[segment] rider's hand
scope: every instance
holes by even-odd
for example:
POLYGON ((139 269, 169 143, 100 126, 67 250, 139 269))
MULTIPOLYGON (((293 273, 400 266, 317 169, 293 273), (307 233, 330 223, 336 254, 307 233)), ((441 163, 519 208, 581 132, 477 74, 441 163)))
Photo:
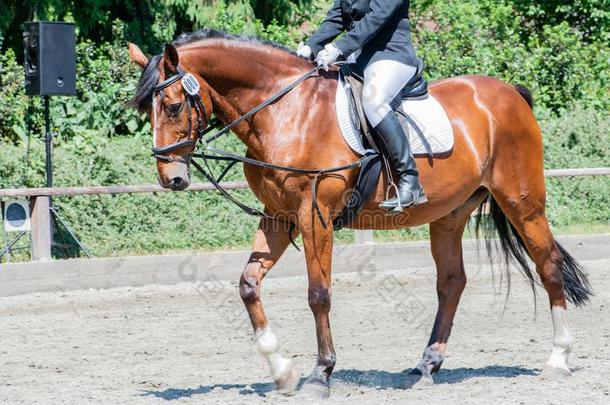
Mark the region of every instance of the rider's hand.
POLYGON ((313 59, 313 53, 310 47, 302 42, 301 42, 298 47, 297 54, 299 57, 311 60, 313 59))
POLYGON ((342 55, 341 51, 337 48, 335 44, 331 43, 326 45, 324 49, 319 52, 315 61, 316 61, 317 65, 325 70, 328 70, 330 65, 338 60, 342 55))

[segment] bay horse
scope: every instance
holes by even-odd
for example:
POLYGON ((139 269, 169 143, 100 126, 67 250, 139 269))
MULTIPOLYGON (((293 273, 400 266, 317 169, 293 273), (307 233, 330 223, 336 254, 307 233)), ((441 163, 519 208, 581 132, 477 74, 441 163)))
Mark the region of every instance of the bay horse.
MULTIPOLYGON (((545 188, 541 129, 533 113, 531 95, 526 88, 507 84, 491 77, 472 75, 436 81, 430 87, 430 93, 442 104, 450 119, 455 135, 454 149, 447 157, 436 159, 416 158, 429 202, 390 216, 377 207, 385 197, 387 179, 383 174, 375 193, 350 228, 385 230, 429 224, 432 254, 437 268, 438 312, 422 358, 413 371, 422 383, 432 382, 443 361, 456 310, 466 283, 461 244, 462 235, 472 213, 486 201, 490 204, 491 225, 497 229, 501 246, 507 258, 514 258, 533 286, 540 279, 548 294, 554 331, 551 355, 542 374, 568 376, 571 372, 566 361, 574 343, 566 322, 566 299, 577 305, 585 304, 592 293, 582 267, 554 240, 545 213, 545 188), (534 262, 538 277, 529 269, 528 256, 534 262)), ((165 48, 164 53, 148 59, 136 45, 129 44, 130 57, 143 71, 133 104, 150 117, 156 148, 196 137, 195 110, 187 100, 179 79, 159 92, 154 87, 176 75, 179 70, 191 73, 200 85, 199 95, 208 120, 212 112, 226 125, 311 69, 312 65, 285 48, 254 39, 229 35, 212 30, 183 35, 165 48)), ((291 173, 245 164, 244 170, 249 186, 271 216, 282 216, 295 225, 288 231, 268 217, 262 218, 254 238, 252 252, 240 279, 239 290, 252 324, 258 351, 268 360, 273 380, 280 392, 291 393, 297 391, 300 375, 293 363, 278 352, 278 343, 264 312, 260 294, 263 279, 277 262, 294 237, 301 234, 307 266, 309 304, 314 316, 318 348, 317 362, 301 388, 320 397, 330 396, 330 377, 336 362, 330 325, 333 226, 325 226, 312 207, 312 175, 291 173)), ((347 165, 359 159, 342 138, 334 106, 338 72, 330 71, 312 77, 271 105, 235 127, 233 131, 246 146, 248 157, 273 164, 312 169, 347 165)), ((317 204, 323 219, 328 225, 345 205, 345 192, 354 186, 358 170, 345 170, 320 178, 317 184, 317 204)), ((191 183, 188 159, 194 146, 190 143, 169 153, 171 159, 157 160, 158 180, 163 187, 181 191, 191 183)))

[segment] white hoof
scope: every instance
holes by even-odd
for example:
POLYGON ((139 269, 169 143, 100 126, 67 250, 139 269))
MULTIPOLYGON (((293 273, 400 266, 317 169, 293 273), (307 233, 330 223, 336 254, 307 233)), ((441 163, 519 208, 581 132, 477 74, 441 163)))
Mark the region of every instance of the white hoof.
POLYGON ((567 327, 566 312, 565 308, 553 306, 551 311, 554 330, 553 345, 552 353, 541 374, 541 378, 546 379, 559 379, 571 376, 571 372, 568 366, 567 359, 572 349, 574 340, 567 327))
POLYGON ((330 385, 322 382, 305 382, 301 388, 300 393, 306 397, 310 399, 318 400, 321 399, 328 399, 330 396, 330 385))
POLYGON ((572 376, 571 370, 565 365, 560 366, 547 363, 544 368, 541 374, 540 373, 540 378, 545 379, 560 379, 572 376))
POLYGON ((290 363, 286 371, 283 376, 279 379, 275 381, 278 393, 285 395, 293 395, 297 392, 297 388, 300 382, 301 377, 301 373, 294 364, 290 363))

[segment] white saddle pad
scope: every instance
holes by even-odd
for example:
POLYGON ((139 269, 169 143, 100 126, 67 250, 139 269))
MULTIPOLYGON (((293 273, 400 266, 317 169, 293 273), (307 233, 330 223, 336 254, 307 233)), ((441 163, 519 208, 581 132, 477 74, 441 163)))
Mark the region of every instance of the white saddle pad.
MULTIPOLYGON (((453 150, 454 140, 453 130, 448 117, 442 106, 433 96, 429 95, 425 100, 409 100, 403 101, 403 110, 409 117, 409 141, 414 155, 428 155, 430 150, 434 156, 444 154, 453 150)), ((354 126, 350 117, 350 109, 344 81, 340 80, 337 87, 336 100, 336 106, 337 116, 342 133, 345 140, 352 150, 361 155, 365 153, 366 149, 363 144, 362 136, 354 126)))

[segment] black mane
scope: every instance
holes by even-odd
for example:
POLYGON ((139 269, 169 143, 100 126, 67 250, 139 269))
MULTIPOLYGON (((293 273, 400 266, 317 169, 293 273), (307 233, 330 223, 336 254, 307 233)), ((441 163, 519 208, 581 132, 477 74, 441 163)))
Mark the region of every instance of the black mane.
MULTIPOLYGON (((154 88, 158 84, 160 73, 158 67, 162 54, 151 56, 147 65, 142 72, 136 92, 136 94, 129 104, 140 112, 143 113, 147 111, 151 104, 154 88)), ((252 43, 267 46, 271 46, 275 48, 289 53, 294 54, 294 51, 281 45, 268 41, 261 40, 255 37, 247 36, 234 35, 211 29, 202 29, 202 30, 190 33, 184 33, 171 43, 178 48, 185 45, 208 39, 223 39, 227 40, 252 43)))

